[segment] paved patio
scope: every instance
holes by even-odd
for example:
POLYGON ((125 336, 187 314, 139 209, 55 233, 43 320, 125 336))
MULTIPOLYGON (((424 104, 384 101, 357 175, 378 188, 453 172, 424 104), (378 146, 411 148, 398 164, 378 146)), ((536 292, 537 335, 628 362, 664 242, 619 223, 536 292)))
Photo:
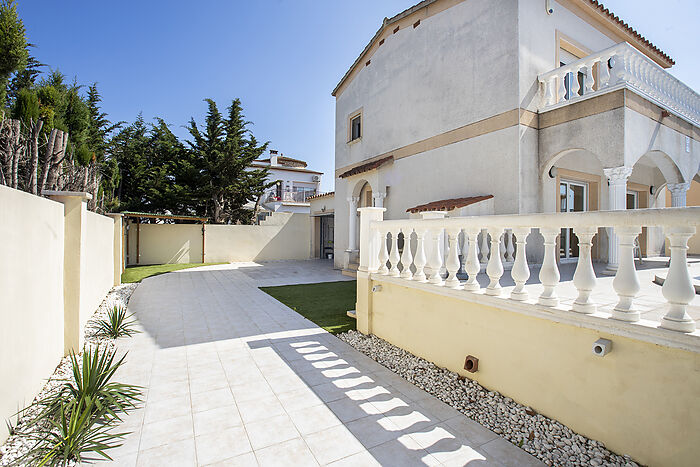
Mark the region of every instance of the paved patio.
POLYGON ((127 437, 123 446, 112 451, 115 465, 133 466, 254 465, 268 466, 345 465, 369 466, 450 465, 542 465, 538 460, 384 368, 259 290, 257 286, 346 280, 325 261, 242 263, 191 269, 145 279, 135 292, 129 304, 144 332, 119 343, 120 351, 129 351, 126 364, 118 379, 147 387, 145 407, 129 415, 120 429, 134 432, 127 437))

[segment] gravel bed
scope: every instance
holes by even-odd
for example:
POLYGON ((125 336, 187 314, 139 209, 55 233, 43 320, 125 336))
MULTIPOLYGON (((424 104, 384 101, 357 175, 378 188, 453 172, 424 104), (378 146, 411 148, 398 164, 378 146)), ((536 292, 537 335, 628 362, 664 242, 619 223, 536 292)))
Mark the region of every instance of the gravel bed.
MULTIPOLYGON (((84 347, 93 347, 98 345, 112 349, 116 346, 112 339, 96 335, 96 322, 106 317, 109 309, 117 304, 128 304, 129 299, 138 284, 122 284, 111 289, 99 307, 85 325, 85 342, 84 347)), ((17 459, 26 453, 36 442, 30 437, 31 431, 22 432, 27 423, 35 414, 34 410, 29 409, 20 416, 19 420, 14 416, 10 421, 16 428, 18 433, 9 437, 0 448, 0 467, 17 465, 17 459)), ((54 372, 47 381, 34 400, 44 397, 56 391, 66 379, 72 378, 72 368, 68 356, 62 358, 54 372)))
POLYGON ((436 397, 485 427, 493 431, 550 466, 568 465, 577 466, 639 466, 628 456, 622 456, 607 450, 602 443, 577 434, 559 422, 544 416, 496 392, 485 389, 475 381, 460 376, 456 373, 440 367, 391 344, 373 335, 367 336, 355 331, 349 331, 336 336, 342 340, 411 383, 436 397))

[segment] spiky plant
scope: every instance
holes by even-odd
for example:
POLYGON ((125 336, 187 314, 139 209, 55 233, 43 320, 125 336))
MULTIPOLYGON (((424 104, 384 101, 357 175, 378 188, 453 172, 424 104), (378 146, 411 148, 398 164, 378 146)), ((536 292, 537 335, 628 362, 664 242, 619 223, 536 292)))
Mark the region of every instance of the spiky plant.
POLYGON ((133 314, 127 314, 127 310, 126 307, 119 305, 114 305, 109 311, 108 309, 107 318, 100 319, 97 323, 97 335, 106 336, 112 338, 129 337, 138 332, 134 327, 135 322, 132 318, 133 314))
POLYGON ((141 388, 137 386, 110 381, 114 374, 123 363, 126 355, 115 362, 115 352, 98 346, 92 349, 86 349, 82 356, 82 365, 77 356, 71 352, 70 357, 72 377, 64 382, 56 392, 46 396, 34 403, 39 407, 38 414, 31 422, 32 426, 44 420, 56 420, 63 410, 71 410, 73 406, 67 402, 83 400, 109 420, 120 420, 120 415, 136 407, 140 400, 141 388))
POLYGON ((62 401, 57 419, 50 418, 47 423, 39 425, 38 429, 32 432, 31 436, 37 443, 19 460, 23 463, 40 466, 65 466, 72 462, 89 462, 101 459, 96 454, 105 459, 112 460, 105 451, 121 446, 120 441, 127 433, 115 433, 111 424, 106 420, 110 419, 106 410, 97 408, 93 401, 84 398, 77 400, 71 400, 66 403, 62 401))

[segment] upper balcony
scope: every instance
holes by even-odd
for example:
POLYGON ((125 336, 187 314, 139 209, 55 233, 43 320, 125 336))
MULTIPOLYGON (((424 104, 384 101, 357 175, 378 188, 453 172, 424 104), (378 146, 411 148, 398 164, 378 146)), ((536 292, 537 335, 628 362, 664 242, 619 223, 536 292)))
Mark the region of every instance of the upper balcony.
POLYGON ((541 101, 539 105, 539 112, 547 111, 594 96, 624 88, 632 90, 672 113, 696 126, 700 126, 700 95, 666 71, 638 50, 626 42, 622 42, 602 51, 590 55, 572 63, 539 75, 541 101))

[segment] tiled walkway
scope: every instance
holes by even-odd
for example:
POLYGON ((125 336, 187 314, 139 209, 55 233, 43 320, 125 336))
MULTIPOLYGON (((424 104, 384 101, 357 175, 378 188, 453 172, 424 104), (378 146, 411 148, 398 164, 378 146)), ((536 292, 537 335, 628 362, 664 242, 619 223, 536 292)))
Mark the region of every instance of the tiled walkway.
POLYGON ((146 388, 145 407, 129 415, 120 429, 132 432, 121 447, 110 452, 119 466, 190 466, 197 465, 288 466, 325 465, 343 466, 480 465, 541 465, 539 461, 358 352, 259 290, 257 286, 345 280, 324 261, 234 264, 187 270, 146 279, 135 291, 129 306, 145 332, 119 342, 120 351, 128 351, 127 362, 118 380, 142 385, 146 388))

